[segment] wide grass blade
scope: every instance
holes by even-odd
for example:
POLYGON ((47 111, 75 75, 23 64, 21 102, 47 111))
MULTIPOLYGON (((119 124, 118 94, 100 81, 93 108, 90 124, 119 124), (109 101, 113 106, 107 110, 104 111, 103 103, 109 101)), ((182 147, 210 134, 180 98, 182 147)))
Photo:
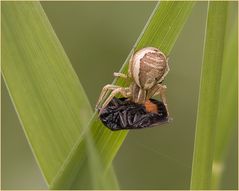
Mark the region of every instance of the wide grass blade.
MULTIPOLYGON (((229 146, 236 130, 238 122, 237 118, 238 114, 237 108, 238 104, 238 50, 238 19, 234 17, 228 17, 227 28, 227 35, 225 43, 223 58, 223 62, 221 80, 219 100, 219 104, 217 121, 217 125, 214 156, 213 162, 212 175, 211 189, 220 189, 220 182, 225 169, 225 161, 229 146), (229 19, 236 22, 229 25, 229 19)), ((234 2, 229 2, 230 7, 235 6, 234 2)), ((231 13, 232 10, 229 9, 231 13)))
POLYGON ((192 171, 191 180, 191 189, 210 189, 211 178, 212 170, 212 165, 214 149, 215 138, 217 125, 217 117, 219 106, 219 97, 220 89, 221 73, 223 61, 223 56, 225 41, 225 35, 227 12, 228 2, 209 2, 208 13, 205 42, 204 49, 204 55, 201 78, 200 91, 196 128, 194 151, 192 171))
MULTIPOLYGON (((136 43, 134 48, 129 55, 122 67, 121 72, 125 72, 127 71, 129 56, 135 51, 143 47, 150 46, 158 47, 168 56, 179 35, 193 7, 194 2, 188 2, 164 1, 157 5, 149 20, 136 43)), ((84 138, 80 137, 77 144, 75 146, 61 171, 55 179, 51 188, 54 189, 71 188, 75 189, 77 188, 86 189, 87 185, 86 174, 81 172, 87 172, 91 165, 90 166, 91 159, 83 157, 86 150, 86 143, 84 138)), ((87 136, 92 136, 93 146, 96 150, 94 153, 98 152, 98 160, 103 164, 104 168, 100 176, 104 176, 105 172, 108 168, 121 145, 127 135, 127 131, 113 132, 109 130, 100 122, 96 113, 95 114, 89 125, 89 135, 86 131, 87 136)), ((112 83, 122 86, 128 85, 128 83, 121 79, 117 79, 112 83)))
MULTIPOLYGON (((10 95, 30 145, 48 185, 51 184, 54 178, 61 168, 79 136, 87 125, 93 113, 87 98, 78 78, 71 65, 44 12, 39 2, 2 2, 2 73, 10 95)), ((113 187, 117 188, 117 180, 106 179, 108 183, 113 187)), ((114 176, 112 169, 108 176, 110 177, 114 176)))

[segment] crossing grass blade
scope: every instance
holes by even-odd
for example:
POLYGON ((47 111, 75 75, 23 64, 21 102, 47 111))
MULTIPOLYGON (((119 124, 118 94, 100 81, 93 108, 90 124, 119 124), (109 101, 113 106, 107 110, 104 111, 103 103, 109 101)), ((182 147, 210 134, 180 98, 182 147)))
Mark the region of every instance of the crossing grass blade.
MULTIPOLYGON (((82 133, 90 120, 93 113, 87 98, 78 78, 71 65, 44 12, 39 2, 2 2, 2 74, 18 116, 30 145, 33 152, 48 186, 50 186, 54 178, 61 168, 78 138, 82 133)), ((108 184, 113 188, 118 188, 116 179, 108 178, 104 183, 108 184)), ((106 176, 114 177, 113 169, 106 176)), ((87 147, 87 152, 92 152, 91 148, 87 147)), ((91 178, 93 172, 88 172, 91 178)), ((97 161, 93 160, 91 166, 97 161)), ((95 180, 99 182, 102 180, 95 180)))
POLYGON ((200 91, 196 128, 194 151, 192 170, 191 181, 191 189, 210 189, 212 170, 212 166, 216 132, 217 126, 217 118, 219 106, 219 93, 222 70, 224 48, 225 42, 225 35, 227 12, 228 2, 217 2, 213 1, 209 2, 207 23, 204 50, 204 55, 201 78, 200 91))
MULTIPOLYGON (((134 47, 122 67, 121 72, 125 73, 127 70, 129 58, 133 52, 143 47, 149 46, 158 47, 168 56, 179 35, 186 21, 189 16, 195 2, 192 2, 162 1, 157 5, 148 22, 143 30, 134 47)), ((64 166, 59 174, 55 178, 53 183, 50 189, 65 189, 69 188, 74 189, 87 189, 87 181, 86 174, 81 172, 87 172, 90 167, 91 160, 84 155, 87 143, 83 137, 80 137, 77 144, 76 144, 68 158, 65 162, 64 166)), ((85 131, 85 136, 92 136, 92 147, 96 149, 94 153, 99 160, 98 160, 103 166, 101 176, 104 176, 113 159, 127 135, 127 131, 113 132, 104 127, 102 123, 100 122, 96 113, 95 113, 89 124, 89 131, 85 131)), ((121 79, 117 79, 112 83, 122 86, 128 85, 128 83, 121 79)), ((96 189, 100 189, 103 187, 99 187, 96 189)))

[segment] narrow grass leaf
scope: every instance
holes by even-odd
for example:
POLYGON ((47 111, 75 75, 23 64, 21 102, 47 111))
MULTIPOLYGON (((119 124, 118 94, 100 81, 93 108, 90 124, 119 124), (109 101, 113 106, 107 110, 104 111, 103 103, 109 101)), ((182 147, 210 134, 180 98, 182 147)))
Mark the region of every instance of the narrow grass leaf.
MULTIPOLYGON (((129 57, 135 51, 143 47, 151 46, 160 48, 167 56, 172 49, 186 21, 189 16, 195 2, 192 2, 162 1, 157 5, 148 22, 143 30, 134 47, 122 67, 120 72, 127 72, 129 57)), ((77 143, 62 168, 61 172, 55 178, 51 189, 65 189, 69 188, 76 189, 87 189, 87 175, 81 172, 88 172, 90 160, 84 156, 86 143, 84 138, 80 137, 77 143)), ((103 176, 107 171, 112 161, 124 140, 128 132, 126 131, 113 132, 109 130, 100 122, 96 112, 89 125, 89 132, 92 137, 93 145, 98 153, 100 162, 103 164, 104 168, 101 174, 103 176)), ((122 86, 127 86, 129 83, 121 79, 117 79, 112 83, 122 86)))
POLYGON ((211 189, 216 189, 214 190, 220 189, 220 183, 225 167, 225 163, 226 155, 228 152, 229 147, 237 126, 238 122, 237 118, 238 114, 237 110, 238 102, 237 97, 238 99, 238 37, 237 35, 238 33, 237 27, 238 29, 238 23, 237 18, 233 18, 229 17, 236 22, 232 26, 227 24, 227 31, 228 29, 232 30, 228 33, 226 40, 223 57, 222 75, 220 88, 219 103, 217 122, 217 129, 216 135, 214 157, 213 161, 212 176, 211 189))
POLYGON ((202 69, 199 100, 196 127, 195 141, 194 150, 192 170, 191 181, 191 189, 210 189, 213 156, 214 150, 214 146, 217 123, 217 117, 219 106, 219 90, 220 86, 222 65, 223 61, 224 41, 226 24, 227 10, 228 2, 216 2, 216 1, 209 2, 207 21, 206 33, 204 49, 204 56, 202 69))

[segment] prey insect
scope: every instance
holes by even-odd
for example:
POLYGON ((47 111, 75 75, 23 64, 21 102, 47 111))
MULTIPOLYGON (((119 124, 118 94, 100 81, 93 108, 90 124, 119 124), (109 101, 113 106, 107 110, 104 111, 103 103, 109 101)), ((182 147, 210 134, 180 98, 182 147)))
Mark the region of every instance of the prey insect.
MULTIPOLYGON (((126 79, 130 79, 131 82, 129 87, 122 87, 115 85, 109 84, 103 87, 103 88, 96 105, 96 109, 99 109, 99 115, 103 123, 104 117, 107 112, 113 113, 122 119, 121 122, 125 122, 127 117, 121 118, 125 113, 130 114, 123 111, 128 111, 127 107, 131 108, 131 106, 135 109, 144 107, 144 112, 139 115, 136 111, 137 115, 135 118, 139 119, 141 117, 146 121, 148 120, 147 126, 151 126, 161 121, 167 121, 169 114, 167 105, 165 92, 166 90, 166 85, 162 85, 162 82, 169 71, 168 58, 159 49, 152 47, 148 47, 140 50, 131 56, 129 63, 129 68, 127 74, 118 73, 114 73, 114 77, 121 77, 126 79), (146 107, 148 102, 151 108, 160 106, 159 105, 164 107, 164 113, 162 118, 156 118, 159 120, 150 120, 155 113, 159 114, 160 113, 158 109, 153 109, 152 111, 146 107), (155 102, 150 101, 150 98, 157 95, 159 95, 162 101, 155 102), (118 100, 118 107, 122 108, 124 105, 124 110, 119 110, 122 112, 118 112, 119 108, 115 107, 112 111, 112 104, 114 105, 118 100), (125 99, 118 99, 114 98, 117 94, 121 94, 125 99), (105 96, 111 91, 108 97, 105 96)), ((107 119, 106 125, 112 123, 119 124, 115 121, 116 118, 107 119)), ((133 122, 129 124, 127 121, 127 125, 132 129, 141 127, 132 124, 137 124, 133 122)), ((125 127, 126 123, 123 125, 125 129, 125 127)), ((146 125, 141 125, 143 127, 146 125)), ((132 114, 132 111, 129 112, 132 114)))
POLYGON ((146 101, 144 105, 135 103, 131 101, 126 98, 116 98, 114 97, 109 104, 108 104, 99 117, 105 126, 114 131, 117 130, 138 129, 151 127, 162 124, 168 122, 167 113, 165 106, 162 102, 154 99, 150 99, 146 101), (154 112, 152 112, 152 109, 154 109, 154 112))

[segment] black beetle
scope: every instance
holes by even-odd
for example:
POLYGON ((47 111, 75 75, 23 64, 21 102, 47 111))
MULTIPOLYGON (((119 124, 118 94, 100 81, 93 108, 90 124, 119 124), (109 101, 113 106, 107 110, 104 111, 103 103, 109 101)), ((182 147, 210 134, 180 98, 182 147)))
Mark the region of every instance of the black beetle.
POLYGON ((111 130, 115 131, 116 130, 120 130, 139 129, 151 127, 163 124, 169 122, 166 106, 160 100, 150 99, 143 104, 138 104, 133 102, 126 98, 118 98, 114 97, 111 101, 103 110, 99 117, 103 124, 111 130))

